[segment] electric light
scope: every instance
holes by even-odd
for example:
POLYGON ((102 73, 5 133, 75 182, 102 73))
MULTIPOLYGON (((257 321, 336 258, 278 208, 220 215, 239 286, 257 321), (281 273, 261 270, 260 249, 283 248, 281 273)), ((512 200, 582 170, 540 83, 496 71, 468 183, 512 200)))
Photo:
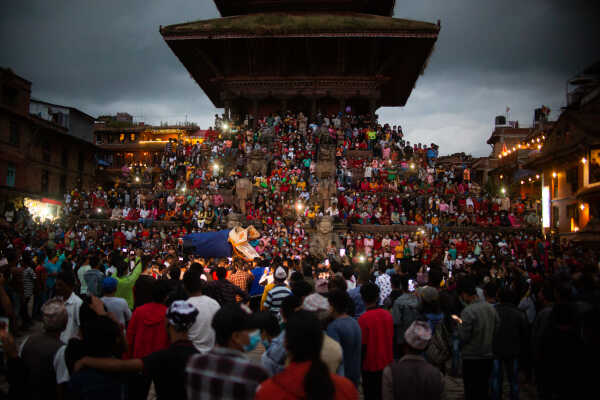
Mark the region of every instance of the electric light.
POLYGON ((540 174, 536 174, 536 179, 539 179, 540 176, 538 175, 540 174))
POLYGON ((504 194, 506 193, 506 189, 504 188, 505 187, 501 188, 501 193, 504 194))
POLYGON ((226 123, 224 123, 223 126, 223 130, 228 130, 229 128, 228 124, 226 123))
POLYGON ((97 211, 99 213, 101 213, 102 210, 100 209, 102 208, 98 208, 97 211))
POLYGON ((520 182, 522 186, 524 183, 524 181, 522 179, 521 182, 520 182))
POLYGON ((555 172, 553 172, 552 175, 553 178, 556 178, 557 177, 557 173, 555 172))
POLYGON ((583 211, 585 209, 585 205, 583 204, 584 203, 580 204, 580 209, 583 211))
POLYGON ((411 169, 414 169, 415 168, 415 164, 413 163, 411 163, 410 166, 411 169))
POLYGON ((138 178, 137 176, 135 179, 136 182, 139 182, 140 180, 139 176, 138 178))
POLYGON ((584 156, 581 160, 582 163, 585 164, 586 164, 587 161, 585 157, 584 156))
POLYGON ((359 260, 362 264, 365 260, 365 259, 364 255, 360 255, 362 256, 359 256, 359 260))

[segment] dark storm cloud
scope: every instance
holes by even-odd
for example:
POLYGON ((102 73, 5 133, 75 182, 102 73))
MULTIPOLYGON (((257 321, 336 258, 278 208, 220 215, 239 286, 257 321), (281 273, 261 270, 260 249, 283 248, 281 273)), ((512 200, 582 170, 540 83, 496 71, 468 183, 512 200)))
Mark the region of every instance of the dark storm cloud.
MULTIPOLYGON (((491 133, 493 116, 504 113, 507 105, 511 108, 510 119, 519 119, 522 125, 530 123, 533 109, 543 104, 550 106, 554 118, 564 104, 566 79, 600 57, 597 41, 600 31, 595 20, 599 15, 597 1, 575 0, 421 0, 417 1, 396 1, 395 17, 431 21, 441 20, 442 30, 424 76, 420 77, 406 108, 381 109, 382 120, 401 123, 410 141, 441 144, 443 153, 461 151, 484 155, 490 150, 484 142, 491 133)), ((24 0, 19 2, 3 2, 0 6, 0 65, 9 67, 33 82, 33 96, 74 106, 94 115, 127 111, 149 122, 194 120, 207 127, 215 111, 210 102, 165 44, 158 31, 158 26, 219 16, 212 0, 42 1, 24 0)))

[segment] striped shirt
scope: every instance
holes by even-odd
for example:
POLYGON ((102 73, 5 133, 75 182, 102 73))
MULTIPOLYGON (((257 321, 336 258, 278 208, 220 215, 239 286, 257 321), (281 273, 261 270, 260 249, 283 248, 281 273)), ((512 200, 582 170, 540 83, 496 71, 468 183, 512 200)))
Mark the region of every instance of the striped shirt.
POLYGON ((217 346, 207 353, 192 356, 187 365, 186 371, 187 377, 186 382, 187 396, 188 400, 213 399, 249 400, 254 399, 258 386, 270 376, 262 366, 253 363, 239 351, 217 346))
POLYGON ((30 267, 24 268, 23 275, 24 298, 29 298, 33 296, 34 282, 35 278, 35 274, 34 270, 30 267))
POLYGON ((280 309, 283 299, 287 297, 292 294, 291 290, 286 286, 282 284, 277 285, 268 291, 266 300, 264 305, 265 309, 268 309, 274 313, 278 313, 280 309))

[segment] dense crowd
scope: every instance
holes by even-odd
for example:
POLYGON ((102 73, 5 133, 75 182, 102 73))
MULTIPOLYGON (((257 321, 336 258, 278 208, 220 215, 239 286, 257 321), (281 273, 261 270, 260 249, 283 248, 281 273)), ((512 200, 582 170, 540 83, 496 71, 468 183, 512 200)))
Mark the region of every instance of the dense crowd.
POLYGON ((524 203, 475 193, 466 170, 443 170, 436 165, 437 146, 411 146, 403 141, 401 128, 377 125, 367 116, 319 116, 315 122, 289 115, 266 117, 249 130, 249 120, 239 126, 218 119, 218 134, 199 144, 171 143, 166 147, 157 176, 152 171, 125 170, 122 183, 108 190, 73 191, 66 196, 66 216, 53 221, 37 221, 23 208, 6 210, 0 229, 0 338, 5 356, 9 398, 42 399, 353 399, 361 393, 365 399, 437 399, 445 397, 445 375, 463 377, 465 399, 502 398, 503 381, 508 381, 510 399, 517 399, 523 382, 534 385, 541 399, 574 398, 587 394, 593 381, 591 364, 598 354, 600 282, 598 252, 521 227, 529 224, 524 203), (245 222, 259 225, 262 237, 249 241, 261 257, 250 263, 234 259, 201 259, 184 251, 179 239, 188 233, 221 229, 229 213, 243 211, 222 192, 234 188, 241 177, 248 177, 257 190, 245 203, 245 222), (418 231, 381 233, 351 229, 338 230, 325 258, 312 256, 309 221, 328 214, 347 224, 418 225, 418 231), (326 206, 317 200, 319 150, 334 144, 336 192, 326 206), (262 150, 267 170, 248 174, 245 155, 262 150), (457 229, 471 225, 519 227, 512 230, 457 229), (42 321, 43 331, 21 336, 37 319, 42 321), (352 155, 355 148, 372 152, 369 160, 352 155), (155 219, 181 222, 176 224, 156 224, 155 219))
POLYGON ((247 121, 239 125, 217 119, 218 131, 213 130, 202 140, 173 140, 166 144, 162 157, 153 164, 139 164, 123 167, 120 183, 106 190, 101 187, 90 190, 74 190, 65 196, 65 212, 69 215, 140 222, 148 225, 156 220, 184 222, 188 229, 221 226, 230 212, 241 212, 248 223, 270 226, 279 219, 289 225, 298 220, 314 223, 319 216, 328 215, 345 224, 414 225, 431 227, 446 226, 514 227, 539 225, 535 208, 522 200, 484 193, 471 182, 471 172, 467 166, 445 167, 437 165, 438 145, 425 146, 404 141, 401 127, 378 124, 377 119, 370 115, 362 116, 342 113, 330 116, 319 115, 311 122, 301 114, 288 113, 281 116, 276 114, 260 120, 252 128, 247 121), (330 173, 335 190, 326 193, 329 198, 323 199, 318 188, 324 177, 317 169, 329 153, 336 169, 330 173), (253 193, 243 197, 244 205, 235 202, 236 182, 241 178, 247 178, 254 187, 253 193), (252 168, 253 159, 260 165, 252 168))

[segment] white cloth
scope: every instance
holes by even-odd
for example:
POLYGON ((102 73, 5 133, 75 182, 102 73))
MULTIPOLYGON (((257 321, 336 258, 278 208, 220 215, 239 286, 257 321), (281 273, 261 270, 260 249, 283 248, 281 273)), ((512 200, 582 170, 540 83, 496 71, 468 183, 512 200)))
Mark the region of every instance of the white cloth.
POLYGON ((65 306, 67 311, 68 317, 68 321, 65 330, 61 333, 60 338, 61 341, 66 344, 73 337, 77 336, 80 324, 79 318, 79 314, 80 308, 83 302, 81 298, 74 293, 71 293, 70 297, 65 301, 65 306))
POLYGON ((83 296, 83 294, 87 294, 88 289, 84 277, 85 272, 89 271, 92 267, 89 265, 84 265, 79 268, 79 269, 77 273, 78 278, 81 285, 80 290, 80 292, 83 296))
POLYGON ((198 351, 202 353, 205 353, 209 351, 214 347, 215 341, 215 333, 211 325, 214 314, 221 308, 218 302, 207 296, 203 295, 188 298, 188 302, 195 306, 199 312, 195 322, 189 330, 188 332, 188 336, 198 351))

